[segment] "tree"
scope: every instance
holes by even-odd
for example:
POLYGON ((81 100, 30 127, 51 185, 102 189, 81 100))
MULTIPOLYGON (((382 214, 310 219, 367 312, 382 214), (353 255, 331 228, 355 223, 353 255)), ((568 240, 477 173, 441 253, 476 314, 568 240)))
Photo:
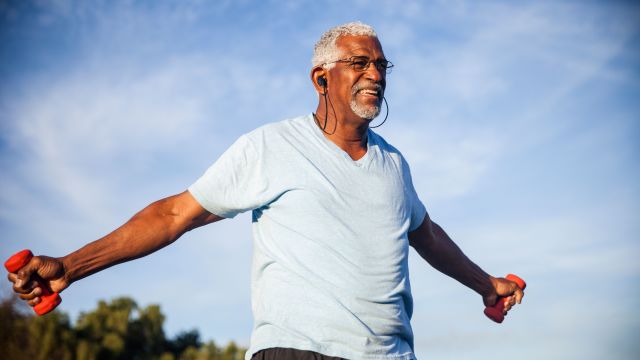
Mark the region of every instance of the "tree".
POLYGON ((180 332, 172 339, 167 339, 163 327, 165 318, 158 305, 151 305, 140 309, 133 299, 126 297, 115 298, 110 302, 100 301, 96 309, 80 315, 75 325, 72 325, 67 314, 56 310, 42 317, 36 317, 26 305, 12 296, 4 300, 0 299, 0 346, 2 358, 14 360, 50 359, 73 360, 117 360, 122 359, 157 360, 241 360, 246 350, 231 342, 223 349, 216 346, 215 342, 210 341, 203 345, 197 329, 180 332))
POLYGON ((239 348, 235 343, 236 342, 230 341, 223 351, 222 355, 221 360, 240 360, 244 358, 244 354, 247 350, 239 348))
POLYGON ((200 340, 200 335, 197 329, 192 329, 192 330, 180 332, 173 340, 167 342, 167 350, 174 354, 176 358, 180 359, 183 353, 189 348, 199 349, 202 345, 202 342, 200 340))
POLYGON ((32 354, 29 354, 24 350, 29 349, 28 322, 28 317, 25 312, 26 308, 21 310, 15 297, 11 297, 2 300, 0 303, 0 347, 6 358, 18 360, 33 358, 32 354))
POLYGON ((91 312, 81 314, 76 325, 76 329, 78 333, 79 345, 77 356, 79 360, 102 359, 131 359, 133 354, 127 353, 126 342, 129 331, 129 326, 132 312, 137 309, 137 305, 132 299, 123 297, 114 299, 108 304, 104 301, 100 301, 97 309, 91 312))
POLYGON ((61 312, 55 311, 46 316, 38 317, 34 316, 30 317, 27 325, 30 345, 29 350, 34 352, 34 359, 43 360, 55 359, 66 360, 70 360, 74 359, 74 352, 76 345, 76 334, 70 323, 68 315, 61 312))

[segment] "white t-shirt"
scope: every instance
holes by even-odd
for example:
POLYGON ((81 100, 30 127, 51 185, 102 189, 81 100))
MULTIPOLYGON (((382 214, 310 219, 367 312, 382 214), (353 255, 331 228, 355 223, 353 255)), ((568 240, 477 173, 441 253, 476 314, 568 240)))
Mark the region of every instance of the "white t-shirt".
POLYGON ((310 115, 263 126, 241 137, 188 189, 197 201, 211 213, 227 218, 252 209, 254 246, 252 269, 252 303, 254 326, 247 358, 259 350, 274 347, 296 348, 349 359, 413 359, 413 335, 410 323, 412 304, 408 267, 408 232, 418 227, 427 213, 414 190, 408 165, 400 152, 369 129, 366 155, 356 161, 324 136, 310 115))

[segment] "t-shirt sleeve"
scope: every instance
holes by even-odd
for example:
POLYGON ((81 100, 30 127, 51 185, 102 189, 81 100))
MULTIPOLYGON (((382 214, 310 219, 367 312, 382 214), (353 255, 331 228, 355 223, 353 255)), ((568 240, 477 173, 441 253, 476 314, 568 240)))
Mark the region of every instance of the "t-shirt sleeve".
POLYGON ((208 211, 216 215, 226 218, 232 218, 240 213, 260 207, 269 201, 266 191, 267 176, 263 172, 264 167, 257 150, 249 138, 244 134, 222 154, 195 183, 190 186, 188 190, 200 205, 208 211))
POLYGON ((427 215, 427 211, 426 208, 420 199, 412 185, 412 192, 413 196, 412 201, 413 207, 412 205, 411 221, 409 231, 413 231, 421 225, 427 215))
POLYGON ((425 206, 422 202, 418 196, 413 183, 411 174, 408 163, 403 159, 405 175, 407 180, 408 191, 408 195, 411 206, 411 217, 409 231, 413 231, 421 225, 427 215, 427 211, 425 206))

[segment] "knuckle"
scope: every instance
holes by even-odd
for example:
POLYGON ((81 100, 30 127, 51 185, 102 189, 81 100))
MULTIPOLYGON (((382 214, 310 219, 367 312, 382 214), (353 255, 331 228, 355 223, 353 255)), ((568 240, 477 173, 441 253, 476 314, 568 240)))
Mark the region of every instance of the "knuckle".
POLYGON ((24 267, 19 270, 18 270, 16 274, 18 279, 23 279, 28 277, 28 274, 25 268, 24 267))

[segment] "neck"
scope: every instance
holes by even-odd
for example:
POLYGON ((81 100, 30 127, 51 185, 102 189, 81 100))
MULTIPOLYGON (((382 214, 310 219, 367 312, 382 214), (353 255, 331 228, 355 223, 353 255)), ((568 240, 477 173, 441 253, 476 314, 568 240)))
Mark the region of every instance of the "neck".
POLYGON ((319 105, 315 113, 315 123, 323 131, 323 135, 348 154, 354 160, 358 160, 367 153, 367 133, 369 121, 358 117, 352 119, 347 116, 336 118, 336 116, 330 112, 327 114, 324 107, 319 105))

